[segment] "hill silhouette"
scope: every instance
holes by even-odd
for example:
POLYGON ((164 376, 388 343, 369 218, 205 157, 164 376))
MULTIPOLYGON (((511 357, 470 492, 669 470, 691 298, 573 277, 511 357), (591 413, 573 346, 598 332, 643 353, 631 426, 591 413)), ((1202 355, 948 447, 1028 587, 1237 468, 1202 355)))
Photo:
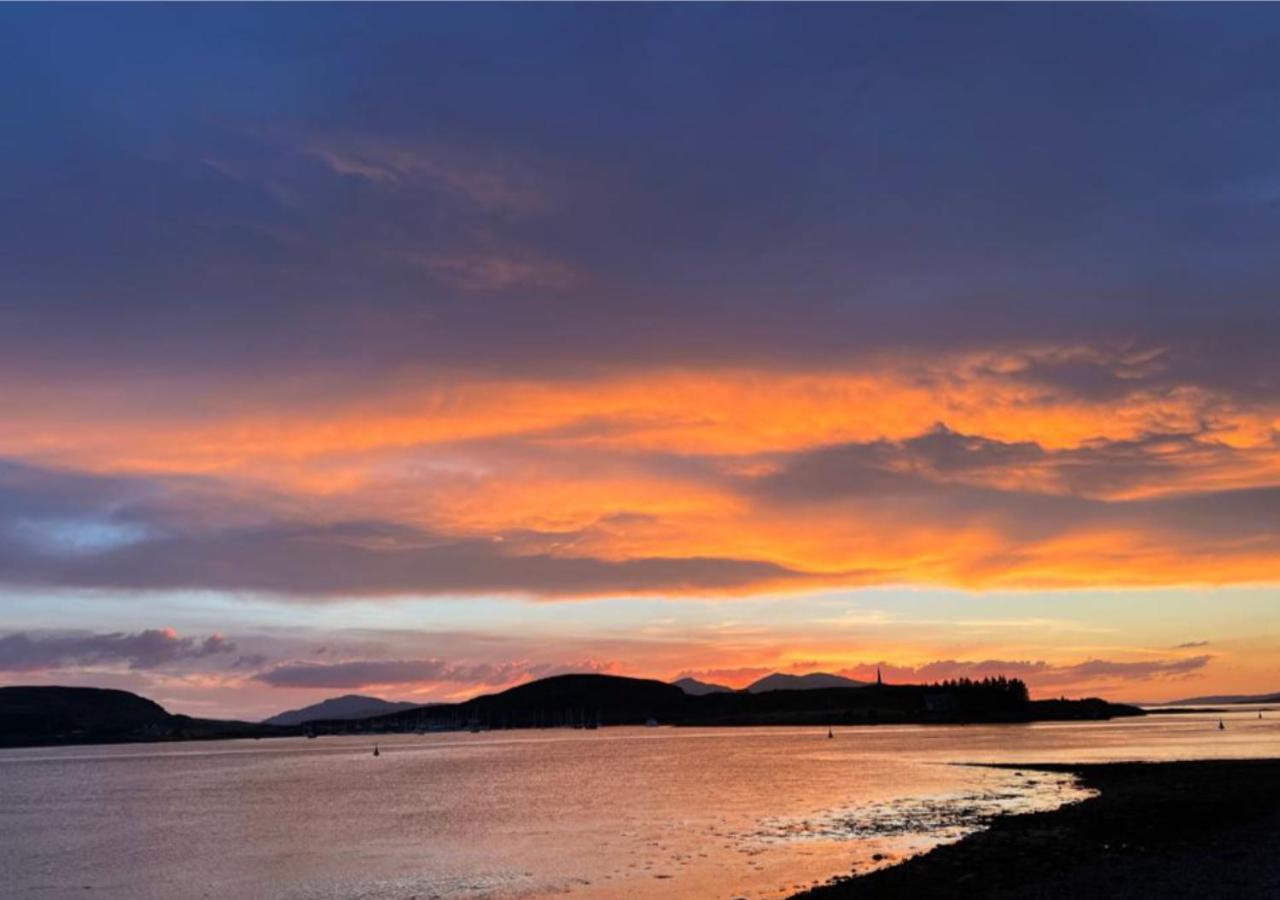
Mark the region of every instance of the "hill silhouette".
POLYGON ((529 727, 584 724, 614 725, 645 724, 650 718, 666 722, 679 714, 687 695, 678 687, 661 681, 592 674, 566 674, 533 681, 493 695, 483 695, 453 706, 426 707, 378 718, 394 720, 426 717, 437 721, 446 716, 463 717, 467 723, 477 722, 493 727, 529 727))
POLYGON ((126 691, 94 688, 50 686, 0 687, 0 746, 30 746, 64 744, 90 744, 144 741, 183 740, 278 736, 296 734, 298 730, 234 721, 207 720, 171 714, 157 703, 126 691))
POLYGON ((802 675, 775 673, 765 676, 749 685, 744 689, 752 694, 778 690, 807 690, 833 688, 867 687, 868 683, 829 673, 818 672, 802 675))
POLYGON ((357 719, 414 708, 420 705, 410 702, 393 702, 374 697, 354 694, 350 694, 328 699, 302 708, 285 711, 264 720, 262 724, 273 725, 299 725, 316 720, 357 719))
POLYGON ((720 684, 705 682, 691 677, 679 678, 672 683, 687 694, 694 695, 701 695, 711 693, 730 692, 735 689, 720 684))

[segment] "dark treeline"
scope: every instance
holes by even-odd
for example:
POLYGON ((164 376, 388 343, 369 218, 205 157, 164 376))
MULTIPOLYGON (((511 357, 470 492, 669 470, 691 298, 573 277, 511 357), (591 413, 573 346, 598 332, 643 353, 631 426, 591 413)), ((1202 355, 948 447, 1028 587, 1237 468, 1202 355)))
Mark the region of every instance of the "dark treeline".
POLYGON ((946 680, 925 686, 926 690, 951 696, 961 706, 967 708, 1016 709, 1031 703, 1027 685, 1021 679, 993 676, 978 680, 966 678, 946 680))

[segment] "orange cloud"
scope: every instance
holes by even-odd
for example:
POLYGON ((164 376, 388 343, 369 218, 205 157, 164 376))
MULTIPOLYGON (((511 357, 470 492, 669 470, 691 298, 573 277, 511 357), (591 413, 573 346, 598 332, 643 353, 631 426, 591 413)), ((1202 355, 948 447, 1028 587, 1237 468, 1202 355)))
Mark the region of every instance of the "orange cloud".
MULTIPOLYGON (((881 357, 852 372, 678 371, 560 381, 499 380, 408 373, 389 384, 336 394, 326 403, 324 385, 269 382, 256 391, 217 393, 196 409, 145 403, 146 390, 88 386, 32 388, 49 402, 14 404, 0 443, 0 455, 66 471, 162 480, 172 527, 224 533, 253 526, 290 543, 340 541, 346 553, 356 532, 367 551, 372 530, 349 523, 378 523, 378 545, 355 561, 362 566, 393 565, 396 578, 369 577, 367 590, 513 590, 527 560, 529 593, 752 592, 786 585, 916 583, 1001 587, 1221 583, 1280 579, 1274 486, 1280 485, 1279 408, 1241 401, 1192 384, 1154 385, 1146 379, 1164 364, 1160 353, 1110 353, 1067 347, 930 359, 881 357), (426 545, 460 547, 506 567, 501 580, 416 581, 408 556, 426 545), (1063 366, 1105 366, 1114 385, 1095 395, 1055 380, 1063 366), (732 577, 677 574, 671 560, 737 566, 732 577)), ((281 589, 275 576, 237 586, 281 589)), ((343 590, 361 592, 360 578, 342 579, 343 590)), ((186 532, 190 554, 208 550, 186 532)))

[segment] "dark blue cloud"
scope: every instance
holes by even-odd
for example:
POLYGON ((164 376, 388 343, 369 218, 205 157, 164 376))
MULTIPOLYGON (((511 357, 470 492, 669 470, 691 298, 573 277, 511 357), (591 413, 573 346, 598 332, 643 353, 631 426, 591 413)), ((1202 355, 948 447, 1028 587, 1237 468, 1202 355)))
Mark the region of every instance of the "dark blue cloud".
MULTIPOLYGON (((1275 278, 1270 260, 1279 214, 1278 14, 1267 6, 805 7, 332 7, 7 8, 0 12, 0 89, 8 126, 0 148, 0 196, 13 213, 0 222, 0 349, 11 367, 71 370, 181 367, 209 372, 312 365, 384 368, 412 361, 531 370, 740 360, 839 367, 873 349, 1116 340, 1171 347, 1168 380, 1214 379, 1253 392, 1274 387, 1275 278), (395 182, 375 177, 390 157, 417 161, 395 182), (494 202, 494 184, 537 202, 494 202), (339 151, 365 167, 332 164, 339 151)), ((1056 373, 1092 391, 1106 389, 1081 373, 1056 373)))
POLYGON ((136 633, 34 632, 17 632, 0 636, 0 672, 27 672, 68 667, 126 663, 131 670, 151 669, 179 662, 187 662, 234 653, 237 645, 217 633, 201 639, 181 636, 169 629, 149 629, 136 633))

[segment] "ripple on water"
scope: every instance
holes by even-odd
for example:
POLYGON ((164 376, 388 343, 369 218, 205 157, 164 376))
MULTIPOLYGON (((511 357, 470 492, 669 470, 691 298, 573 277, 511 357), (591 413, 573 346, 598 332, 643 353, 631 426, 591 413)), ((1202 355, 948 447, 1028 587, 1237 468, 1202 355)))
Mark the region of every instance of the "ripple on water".
POLYGON ((453 876, 434 874, 428 875, 418 874, 397 878, 353 878, 314 883, 287 888, 277 895, 280 900, 332 900, 339 897, 349 900, 428 900, 432 898, 468 898, 482 896, 509 896, 563 892, 566 887, 589 885, 585 879, 571 879, 569 883, 543 883, 528 872, 487 872, 453 876))
POLYGON ((928 796, 897 798, 891 801, 860 804, 802 816, 778 816, 762 819, 757 828, 733 834, 738 849, 751 856, 764 847, 786 843, 810 841, 847 841, 857 848, 853 869, 876 868, 945 843, 954 842, 985 827, 998 816, 1047 811, 1094 796, 1096 792, 1082 787, 1074 776, 1064 773, 1004 773, 992 787, 928 796))

